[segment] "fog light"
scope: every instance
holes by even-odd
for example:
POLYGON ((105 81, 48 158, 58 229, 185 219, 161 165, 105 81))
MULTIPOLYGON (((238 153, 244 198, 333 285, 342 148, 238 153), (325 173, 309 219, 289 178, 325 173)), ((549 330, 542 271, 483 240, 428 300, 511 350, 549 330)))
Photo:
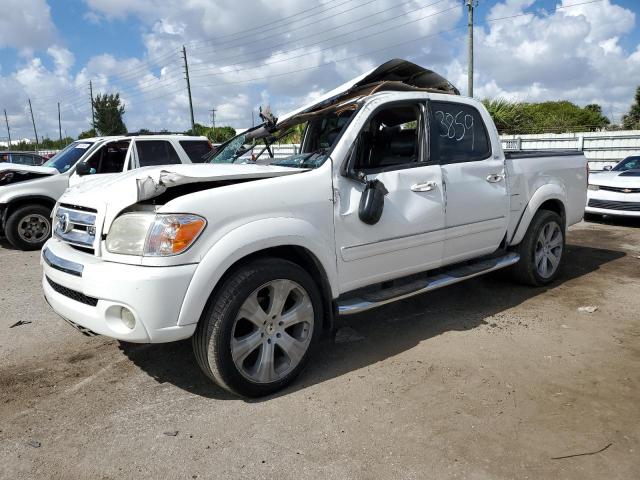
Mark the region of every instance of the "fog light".
POLYGON ((124 307, 121 308, 120 317, 121 318, 123 325, 132 330, 134 329, 136 321, 134 316, 132 312, 128 309, 124 307))

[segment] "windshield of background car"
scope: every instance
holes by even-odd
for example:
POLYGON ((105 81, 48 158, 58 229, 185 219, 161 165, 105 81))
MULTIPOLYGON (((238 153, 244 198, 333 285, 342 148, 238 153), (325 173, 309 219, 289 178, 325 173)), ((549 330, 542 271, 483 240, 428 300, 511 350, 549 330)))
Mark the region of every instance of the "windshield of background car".
POLYGON ((59 152, 44 164, 43 166, 56 168, 61 173, 68 171, 87 151, 91 147, 93 142, 79 141, 71 144, 59 152))
POLYGON ((615 171, 624 171, 634 169, 640 169, 640 157, 628 157, 616 165, 612 170, 615 171))

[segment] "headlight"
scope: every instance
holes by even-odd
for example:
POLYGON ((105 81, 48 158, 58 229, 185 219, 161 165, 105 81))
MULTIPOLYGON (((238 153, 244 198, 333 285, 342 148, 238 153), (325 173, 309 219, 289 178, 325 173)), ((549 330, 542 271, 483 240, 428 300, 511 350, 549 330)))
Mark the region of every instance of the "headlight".
POLYGON ((600 189, 599 185, 589 184, 588 186, 588 190, 597 191, 600 189))
POLYGON ((106 240, 106 247, 109 252, 118 254, 144 256, 169 256, 181 253, 187 249, 198 237, 206 225, 206 221, 197 215, 185 214, 167 214, 129 213, 123 215, 115 220, 112 225, 106 240))

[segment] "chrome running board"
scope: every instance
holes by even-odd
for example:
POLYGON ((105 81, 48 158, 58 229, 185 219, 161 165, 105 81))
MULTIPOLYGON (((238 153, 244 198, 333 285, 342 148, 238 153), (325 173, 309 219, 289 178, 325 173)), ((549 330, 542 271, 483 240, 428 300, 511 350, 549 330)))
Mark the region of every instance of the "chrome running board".
POLYGON ((481 260, 474 263, 454 266, 436 275, 422 277, 401 286, 396 286, 381 290, 365 293, 342 300, 338 299, 337 306, 339 315, 349 315, 358 313, 400 300, 431 291, 450 285, 484 274, 510 266, 518 262, 520 258, 518 254, 511 252, 503 256, 494 258, 481 260))

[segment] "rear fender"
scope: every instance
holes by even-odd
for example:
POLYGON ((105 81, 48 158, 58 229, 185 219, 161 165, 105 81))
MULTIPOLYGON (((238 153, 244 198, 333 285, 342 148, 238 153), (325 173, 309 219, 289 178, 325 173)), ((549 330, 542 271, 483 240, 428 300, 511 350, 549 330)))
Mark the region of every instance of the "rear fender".
POLYGON ((525 208, 519 222, 511 239, 508 245, 516 245, 521 242, 535 214, 543 203, 549 200, 556 200, 560 201, 566 207, 566 191, 562 185, 555 183, 549 183, 541 186, 535 191, 525 208))
POLYGON ((291 218, 271 218, 252 222, 231 231, 212 246, 200 262, 187 290, 179 316, 178 325, 197 323, 213 290, 225 273, 237 262, 250 255, 265 249, 287 245, 292 245, 305 248, 314 255, 325 271, 333 298, 337 298, 337 277, 335 251, 332 245, 322 241, 324 237, 313 225, 302 220, 291 218))

